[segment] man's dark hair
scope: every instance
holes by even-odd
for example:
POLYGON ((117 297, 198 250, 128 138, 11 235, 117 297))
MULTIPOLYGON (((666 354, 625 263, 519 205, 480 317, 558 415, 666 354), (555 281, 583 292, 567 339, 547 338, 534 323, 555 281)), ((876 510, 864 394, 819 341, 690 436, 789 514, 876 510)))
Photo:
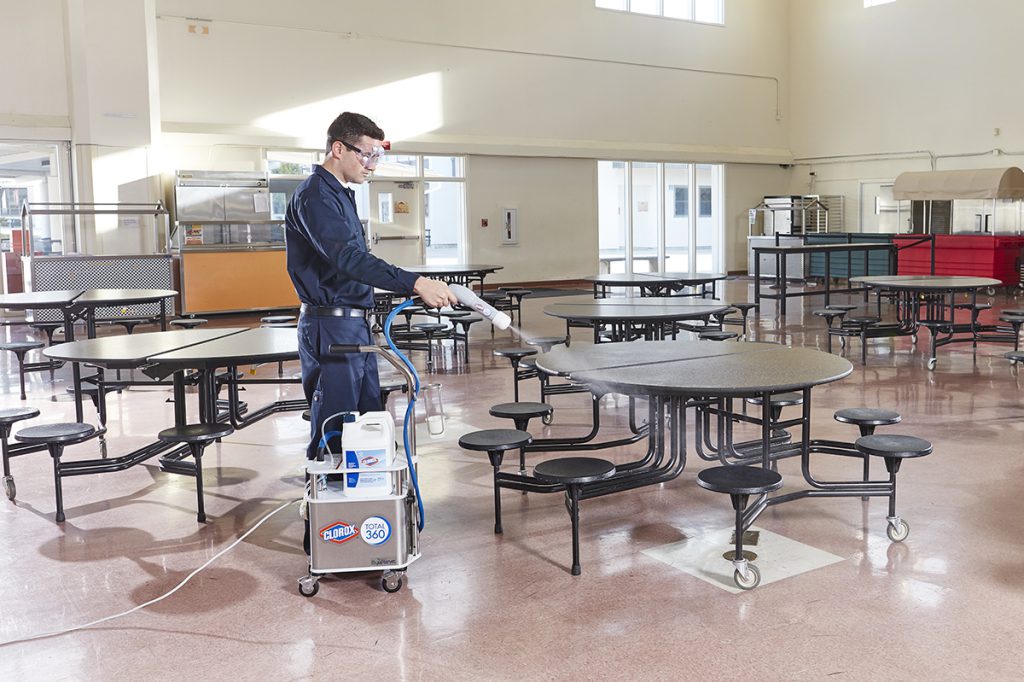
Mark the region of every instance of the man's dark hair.
POLYGON ((354 145, 364 135, 377 140, 383 140, 385 136, 384 132, 369 118, 360 114, 349 112, 343 112, 329 126, 327 133, 326 151, 329 153, 334 142, 341 141, 354 145))

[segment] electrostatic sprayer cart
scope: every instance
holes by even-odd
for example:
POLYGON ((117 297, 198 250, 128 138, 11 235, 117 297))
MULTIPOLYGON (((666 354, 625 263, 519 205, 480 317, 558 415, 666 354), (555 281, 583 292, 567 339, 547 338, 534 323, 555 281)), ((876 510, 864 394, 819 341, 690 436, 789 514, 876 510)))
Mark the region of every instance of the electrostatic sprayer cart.
MULTIPOLYGON (((395 354, 377 346, 331 345, 331 353, 374 353, 384 357, 403 375, 407 383, 410 401, 406 416, 404 434, 405 451, 398 450, 390 460, 367 448, 353 459, 344 451, 307 464, 308 482, 305 500, 310 531, 309 573, 299 579, 299 593, 311 598, 318 592, 321 576, 333 573, 382 570, 381 588, 391 593, 401 590, 404 575, 409 565, 420 557, 419 541, 422 519, 416 473, 417 462, 414 423, 411 428, 409 422, 419 384, 414 371, 395 354), (359 477, 372 477, 374 485, 367 491, 359 492, 359 477)), ((381 438, 392 441, 381 445, 395 449, 393 429, 382 429, 381 438)), ((376 413, 392 419, 390 413, 376 413)), ((374 420, 370 419, 368 428, 373 429, 374 420)))

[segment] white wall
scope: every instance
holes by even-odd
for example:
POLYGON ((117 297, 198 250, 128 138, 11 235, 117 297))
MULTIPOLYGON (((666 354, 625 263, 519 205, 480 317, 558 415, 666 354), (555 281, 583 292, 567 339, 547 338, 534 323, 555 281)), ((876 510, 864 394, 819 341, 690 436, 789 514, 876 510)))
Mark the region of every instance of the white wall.
POLYGON ((468 204, 469 262, 503 264, 505 268, 487 279, 493 283, 574 279, 595 273, 598 258, 597 203, 597 163, 591 160, 479 156, 468 160, 469 179, 467 183, 468 204), (518 208, 519 245, 501 245, 501 208, 518 208), (481 218, 488 218, 489 227, 480 228, 481 218))
MULTIPOLYGON (((806 192, 812 171, 816 193, 847 196, 847 229, 855 230, 860 220, 858 198, 861 182, 877 180, 892 180, 903 171, 1024 165, 1024 129, 1020 114, 1024 107, 1024 91, 1019 86, 1020 27, 1024 24, 1024 4, 1018 0, 903 0, 873 8, 864 8, 862 0, 790 0, 791 29, 790 56, 792 150, 798 161, 789 191, 806 192)), ((862 218, 868 232, 879 223, 871 205, 862 218)))

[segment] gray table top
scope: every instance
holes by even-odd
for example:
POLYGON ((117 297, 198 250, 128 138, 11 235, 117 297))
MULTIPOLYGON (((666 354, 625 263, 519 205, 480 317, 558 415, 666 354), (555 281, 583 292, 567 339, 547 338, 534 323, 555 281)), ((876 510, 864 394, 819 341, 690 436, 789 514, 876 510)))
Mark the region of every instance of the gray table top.
POLYGON ((216 338, 202 343, 155 355, 148 357, 149 362, 180 368, 190 368, 199 369, 285 360, 298 358, 298 341, 297 330, 293 328, 255 328, 245 330, 237 334, 216 338))
POLYGON ((537 366, 544 371, 570 377, 574 381, 588 384, 603 391, 635 395, 738 397, 763 393, 798 390, 838 380, 850 374, 854 367, 844 358, 812 349, 760 343, 698 341, 639 341, 628 343, 606 344, 555 349, 536 358, 537 366))
POLYGON ((851 278, 851 282, 860 283, 867 287, 924 291, 967 291, 990 287, 997 287, 1002 286, 1002 281, 992 278, 964 276, 934 275, 897 275, 895 276, 863 276, 851 278))
POLYGON ((636 321, 696 319, 725 311, 730 305, 721 301, 710 299, 639 298, 635 299, 601 299, 583 302, 556 303, 545 306, 544 314, 564 319, 589 320, 631 320, 636 321))
POLYGON ((78 289, 76 290, 63 290, 16 293, 0 295, 0 308, 5 308, 17 310, 54 308, 66 307, 77 298, 83 295, 84 290, 78 289))
POLYGON ((244 328, 178 330, 103 337, 69 342, 52 346, 43 350, 44 354, 53 359, 91 364, 107 368, 131 368, 143 364, 152 356, 184 348, 246 331, 244 328))
POLYGON ((74 300, 75 305, 84 305, 92 307, 97 307, 115 304, 128 304, 152 302, 177 296, 178 292, 174 290, 133 288, 127 289, 86 289, 83 294, 74 300))
POLYGON ((674 283, 681 284, 698 284, 725 279, 727 275, 723 273, 675 272, 659 272, 600 274, 584 277, 583 280, 599 284, 618 286, 624 286, 665 285, 674 283))
POLYGON ((419 274, 427 274, 450 275, 480 273, 490 273, 504 268, 500 265, 484 264, 418 264, 409 266, 400 266, 405 270, 419 274))

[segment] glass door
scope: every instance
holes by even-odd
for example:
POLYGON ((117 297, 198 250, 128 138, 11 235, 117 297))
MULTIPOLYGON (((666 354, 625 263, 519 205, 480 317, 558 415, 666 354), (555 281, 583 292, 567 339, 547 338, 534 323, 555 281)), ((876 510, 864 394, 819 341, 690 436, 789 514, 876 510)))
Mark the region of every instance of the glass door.
POLYGON ((626 257, 627 251, 631 252, 629 222, 630 184, 627 180, 626 169, 627 163, 619 161, 598 161, 598 189, 599 211, 598 218, 599 240, 599 273, 620 273, 626 271, 626 257))
POLYGON ((695 168, 697 214, 695 238, 695 259, 690 262, 698 273, 719 272, 723 270, 721 254, 723 237, 722 214, 722 165, 698 164, 695 168))
POLYGON ((665 199, 665 270, 672 272, 685 272, 691 269, 690 258, 691 228, 690 213, 692 184, 690 178, 691 164, 666 163, 664 171, 665 199))

